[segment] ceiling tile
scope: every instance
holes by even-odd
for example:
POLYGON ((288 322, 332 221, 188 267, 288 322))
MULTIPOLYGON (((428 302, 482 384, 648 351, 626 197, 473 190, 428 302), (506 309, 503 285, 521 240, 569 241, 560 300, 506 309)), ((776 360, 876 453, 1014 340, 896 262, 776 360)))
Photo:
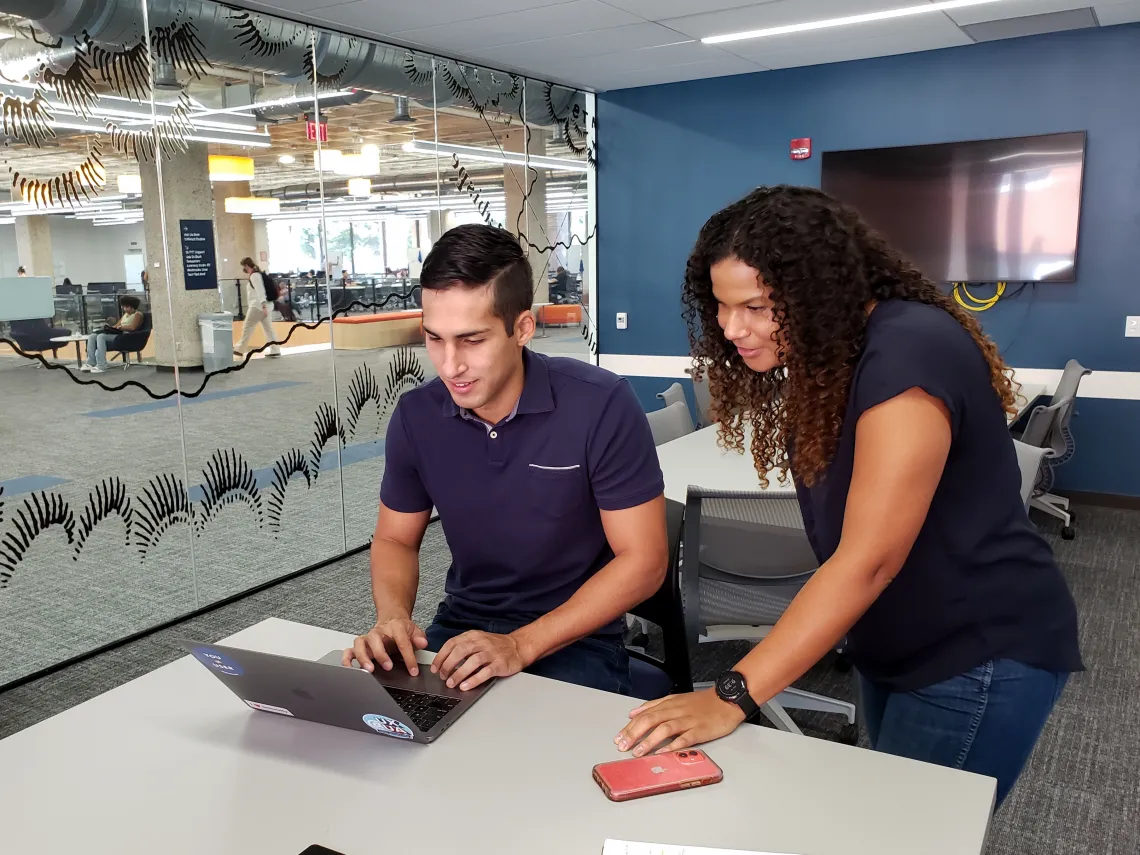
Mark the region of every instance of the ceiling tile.
POLYGON ((735 57, 725 57, 663 68, 634 70, 593 75, 589 83, 592 88, 602 91, 678 82, 764 71, 766 69, 735 57))
POLYGON ((360 0, 276 0, 260 2, 255 1, 244 4, 255 11, 263 11, 270 14, 275 11, 301 13, 315 13, 330 7, 354 4, 360 0))
POLYGON ((478 4, 463 0, 431 0, 427 2, 409 2, 405 0, 361 0, 328 8, 324 0, 273 0, 274 4, 284 8, 285 3, 311 3, 315 7, 308 14, 313 17, 355 28, 374 35, 389 34, 415 28, 429 27, 443 21, 453 24, 483 17, 521 12, 557 4, 559 0, 479 0, 478 4))
POLYGON ((404 40, 440 49, 469 52, 556 35, 570 35, 643 22, 635 16, 595 0, 572 0, 562 4, 429 27, 390 32, 404 40))
POLYGON ((741 7, 759 5, 775 0, 605 0, 611 5, 640 16, 650 21, 658 21, 668 18, 693 15, 741 7))
POLYGON ((523 64, 568 58, 585 57, 627 50, 635 50, 689 41, 688 38, 660 25, 651 23, 642 23, 606 29, 594 32, 558 36, 500 46, 483 51, 472 51, 472 55, 489 61, 497 59, 503 62, 523 64))
MULTIPOLYGON (((746 59, 768 66, 767 57, 801 53, 805 55, 828 56, 833 49, 840 52, 844 45, 879 44, 891 47, 883 54, 905 52, 910 43, 915 51, 973 43, 971 39, 958 27, 942 15, 933 14, 908 18, 887 20, 865 25, 789 34, 722 44, 717 47, 746 59)), ((824 59, 818 61, 827 62, 841 60, 824 59)), ((795 65, 811 64, 806 62, 795 65)))
POLYGON ((584 58, 555 60, 543 63, 543 68, 555 75, 577 80, 589 73, 604 74, 643 69, 651 69, 705 61, 720 60, 724 61, 736 59, 715 47, 694 41, 684 43, 631 51, 621 51, 584 58))
POLYGON ((1092 5, 1091 0, 1004 0, 998 3, 989 3, 949 10, 944 13, 959 24, 966 25, 994 20, 1086 8, 1092 5))
MULTIPOLYGON (((809 22, 899 8, 906 0, 777 0, 768 3, 704 14, 662 20, 664 25, 695 38, 700 38, 737 32, 809 22)), ((874 27, 876 23, 856 25, 861 28, 874 27)), ((931 13, 930 18, 939 14, 931 13)))
POLYGON ((1140 21, 1140 0, 1124 0, 1124 2, 1099 2, 1094 5, 1094 9, 1102 26, 1107 26, 1140 21))
POLYGON ((961 27, 974 42, 992 41, 1085 28, 1097 28, 1097 21, 1091 8, 1068 10, 1021 17, 1008 18, 965 25, 961 27))
POLYGON ((788 68, 848 61, 952 47, 970 43, 968 38, 954 27, 957 37, 947 29, 939 27, 922 27, 905 34, 899 33, 864 39, 848 39, 816 44, 806 43, 797 48, 776 47, 774 43, 770 50, 750 54, 749 59, 772 68, 788 68))

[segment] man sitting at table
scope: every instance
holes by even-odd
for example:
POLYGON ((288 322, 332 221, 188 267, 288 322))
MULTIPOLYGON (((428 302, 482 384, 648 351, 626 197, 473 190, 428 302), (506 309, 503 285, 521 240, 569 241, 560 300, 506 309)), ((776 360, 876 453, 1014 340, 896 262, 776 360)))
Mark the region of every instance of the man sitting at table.
POLYGON ((431 669, 462 691, 522 671, 623 694, 630 693, 629 660, 622 643, 623 614, 658 590, 668 562, 662 477, 647 420, 628 382, 581 360, 548 357, 527 349, 535 329, 532 270, 515 237, 503 230, 481 224, 458 226, 443 235, 425 260, 420 278, 427 352, 440 377, 403 395, 388 425, 380 510, 371 551, 371 576, 378 623, 343 654, 345 666, 355 658, 367 669, 392 669, 395 656, 417 675, 415 649, 439 651, 431 669), (411 618, 419 577, 419 550, 433 507, 438 511, 452 556, 444 599, 425 633, 411 618))

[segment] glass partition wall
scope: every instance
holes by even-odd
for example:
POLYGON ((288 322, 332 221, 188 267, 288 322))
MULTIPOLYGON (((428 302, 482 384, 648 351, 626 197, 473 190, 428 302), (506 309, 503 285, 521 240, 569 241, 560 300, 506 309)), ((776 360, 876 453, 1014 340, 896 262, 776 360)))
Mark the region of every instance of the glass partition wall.
POLYGON ((0 201, 0 638, 9 652, 0 668, 0 686, 367 544, 374 526, 387 424, 399 395, 435 376, 423 348, 418 277, 423 259, 444 232, 460 223, 488 222, 516 233, 533 263, 540 330, 534 349, 593 361, 594 127, 591 94, 203 0, 48 0, 28 19, 26 2, 0 0, 0 81, 11 201, 0 201), (268 275, 260 291, 242 267, 247 258, 268 275))

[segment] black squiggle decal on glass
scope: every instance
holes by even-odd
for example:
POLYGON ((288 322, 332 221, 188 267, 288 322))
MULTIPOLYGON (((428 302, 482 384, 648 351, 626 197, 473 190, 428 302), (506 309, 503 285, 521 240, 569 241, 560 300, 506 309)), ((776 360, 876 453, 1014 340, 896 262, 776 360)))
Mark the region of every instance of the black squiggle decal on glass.
POLYGON ((414 84, 418 86, 423 86, 431 83, 433 78, 433 73, 431 67, 425 69, 421 69, 417 62, 418 55, 413 52, 409 51, 405 56, 403 67, 404 72, 408 79, 414 84))
POLYGON ((502 223, 496 221, 490 214, 490 202, 482 197, 482 193, 478 189, 467 170, 462 164, 458 156, 452 153, 452 167, 456 174, 454 181, 457 189, 461 192, 466 192, 478 212, 486 224, 502 228, 502 223))
POLYGON ((346 416, 347 433, 350 438, 355 437, 365 405, 371 400, 374 404, 374 410, 377 420, 377 430, 379 429, 380 409, 383 399, 379 384, 374 374, 367 365, 361 365, 355 371, 350 381, 347 404, 345 408, 346 416))
POLYGON ((26 145, 38 148, 47 140, 55 138, 56 134, 50 123, 55 117, 42 94, 37 91, 28 100, 10 96, 3 96, 0 100, 4 135, 13 137, 26 145))
POLYGON ((38 85, 51 91, 64 103, 71 107, 76 114, 84 118, 90 118, 92 110, 100 99, 90 70, 90 61, 86 53, 81 49, 77 48, 72 62, 66 72, 59 73, 50 68, 46 63, 40 64, 38 85))
POLYGON ((305 52, 303 63, 304 74, 309 83, 315 86, 318 91, 333 91, 341 89, 341 81, 349 66, 349 58, 345 59, 340 69, 330 75, 321 74, 317 71, 312 50, 305 52))
POLYGON ((89 496, 79 520, 79 527, 72 559, 77 560, 91 534, 97 526, 112 514, 116 514, 122 519, 125 529, 125 547, 130 545, 132 526, 132 505, 124 483, 119 477, 115 476, 101 482, 89 496))
MULTIPOLYGON (((41 41, 36 34, 36 30, 29 25, 26 29, 28 39, 32 41, 39 46, 54 50, 60 48, 63 43, 63 38, 59 37, 54 43, 45 42, 41 41)), ((20 32, 19 28, 15 28, 17 32, 20 32)))
POLYGON ((295 474, 303 474, 307 487, 312 487, 313 476, 310 470, 308 457, 299 449, 294 448, 285 453, 274 463, 272 480, 269 489, 269 497, 267 501, 267 514, 270 530, 276 532, 280 531, 286 491, 288 483, 295 474))
POLYGON ((191 102, 187 93, 182 93, 170 115, 160 121, 152 128, 144 130, 122 130, 117 123, 109 121, 105 125, 110 135, 113 148, 119 153, 139 161, 153 162, 158 146, 167 155, 183 154, 188 148, 189 140, 195 131, 191 116, 191 102))
POLYGON ((424 382, 425 377, 423 369, 411 347, 401 347, 393 356, 389 364, 384 395, 384 409, 386 413, 391 412, 401 395, 406 391, 424 382))
POLYGON ((151 479, 136 502, 134 534, 140 557, 144 559, 149 551, 156 546, 166 532, 176 525, 190 523, 192 518, 187 492, 181 479, 171 474, 164 473, 151 479))
MULTIPOLYGON (((96 386, 108 392, 118 392, 131 387, 139 389, 153 400, 163 400, 179 394, 184 398, 196 398, 204 392, 211 378, 243 370, 254 355, 259 354, 274 344, 278 346, 287 344, 297 329, 315 330, 331 320, 326 316, 314 322, 295 322, 289 329, 284 339, 273 343, 264 344, 247 352, 246 357, 240 363, 205 375, 199 387, 194 390, 184 389, 180 392, 174 389, 164 393, 156 393, 141 382, 128 380, 113 387, 97 380, 85 379, 91 375, 81 375, 69 366, 58 362, 50 362, 38 353, 30 353, 23 350, 17 342, 1 335, 0 342, 10 347, 15 354, 30 361, 35 361, 48 370, 63 371, 75 384, 83 386, 96 386)), ((403 293, 395 292, 385 297, 382 301, 366 303, 354 300, 349 305, 335 311, 331 318, 341 317, 358 308, 368 310, 384 309, 392 301, 405 301, 414 297, 418 287, 403 293)))
POLYGON ((310 446, 310 469, 314 482, 319 476, 322 455, 327 442, 334 437, 338 437, 342 448, 346 443, 345 430, 334 407, 326 402, 321 404, 316 413, 314 424, 314 434, 310 446))
POLYGON ((216 449, 203 472, 204 482, 202 486, 204 497, 201 504, 202 513, 194 519, 199 533, 213 520, 225 506, 239 502, 246 505, 256 516, 259 528, 264 525, 264 514, 255 476, 250 466, 236 450, 231 448, 228 452, 216 449))
POLYGON ((109 50, 95 43, 85 31, 79 42, 90 58, 92 67, 97 70, 115 92, 135 101, 144 101, 149 97, 151 81, 150 74, 150 58, 145 41, 141 40, 131 47, 121 50, 109 50))
POLYGON ((80 202, 80 193, 87 201, 91 201, 91 192, 97 196, 106 183, 106 171, 101 159, 101 147, 97 138, 92 140, 90 153, 77 168, 48 179, 30 178, 14 171, 12 181, 13 195, 37 207, 71 207, 80 202))
POLYGON ((36 538, 43 532, 56 525, 63 526, 69 545, 74 543, 76 523, 74 515, 65 499, 57 493, 33 493, 16 512, 11 521, 14 530, 7 532, 0 540, 0 589, 7 587, 17 567, 36 538))
POLYGON ((151 44, 156 57, 168 61, 177 69, 185 71, 197 79, 204 77, 212 66, 206 56, 204 43, 198 34, 194 21, 185 16, 185 10, 180 10, 170 25, 155 27, 151 33, 151 44))
POLYGON ((262 22, 262 17, 245 11, 226 7, 230 9, 229 20, 238 22, 234 27, 234 38, 248 51, 256 56, 264 58, 276 56, 296 43, 303 30, 295 30, 293 36, 286 40, 272 40, 263 35, 259 27, 262 22))

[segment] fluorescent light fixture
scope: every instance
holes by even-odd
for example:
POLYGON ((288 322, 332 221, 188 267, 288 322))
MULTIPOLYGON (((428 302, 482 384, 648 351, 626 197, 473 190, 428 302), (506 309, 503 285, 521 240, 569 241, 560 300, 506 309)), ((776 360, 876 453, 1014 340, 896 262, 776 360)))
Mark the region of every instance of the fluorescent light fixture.
MULTIPOLYGON (((243 105, 214 109, 209 109, 192 113, 192 119, 204 115, 212 115, 242 113, 251 113, 255 111, 273 107, 314 102, 314 93, 307 93, 243 105)), ((356 91, 351 89, 345 89, 327 92, 321 92, 315 96, 316 100, 324 100, 352 95, 356 91)))
POLYGON ((210 155, 208 159, 209 177, 212 182, 223 182, 250 181, 254 176, 254 162, 252 158, 235 156, 217 155, 210 155))
POLYGON ((13 225, 15 222, 15 217, 5 217, 0 219, 0 225, 13 225))
POLYGON ((780 26, 702 38, 704 44, 716 44, 847 26, 906 17, 922 14, 945 11, 989 3, 1001 2, 999 0, 940 0, 942 1, 894 9, 789 25, 780 26))
POLYGON ((141 175, 120 175, 117 180, 118 189, 120 194, 132 194, 141 195, 142 191, 141 175))
POLYGON ((269 197, 227 197, 224 201, 224 210, 228 213, 234 214, 267 215, 280 213, 281 199, 269 197))
POLYGON ((347 183, 348 192, 350 196, 367 198, 371 196, 371 179, 364 177, 350 179, 347 183))
POLYGON ((544 169, 562 171, 588 172, 591 166, 585 161, 581 161, 497 150, 464 145, 419 141, 414 140, 403 144, 402 148, 404 152, 429 156, 457 156, 461 161, 466 160, 482 161, 520 166, 527 165, 536 169, 544 169))
POLYGON ((283 154, 278 158, 278 162, 283 165, 291 165, 295 163, 296 159, 294 155, 290 154, 283 154))

